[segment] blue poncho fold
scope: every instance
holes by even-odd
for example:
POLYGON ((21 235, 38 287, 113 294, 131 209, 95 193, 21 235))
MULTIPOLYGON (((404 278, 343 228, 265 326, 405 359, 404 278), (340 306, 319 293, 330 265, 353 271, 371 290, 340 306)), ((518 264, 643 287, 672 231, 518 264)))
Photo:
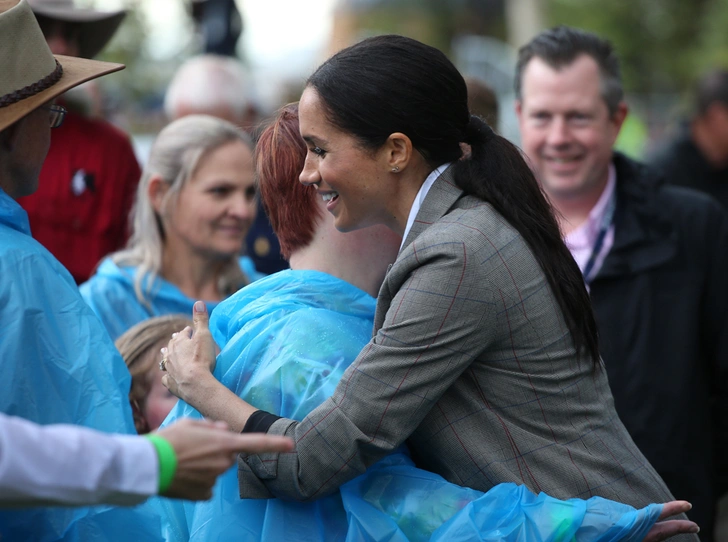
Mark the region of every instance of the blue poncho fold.
MULTIPOLYGON (((452 484, 435 474, 416 468, 404 448, 372 466, 367 472, 341 487, 340 492, 313 502, 301 503, 278 500, 240 500, 236 469, 232 468, 217 481, 212 500, 195 504, 156 498, 153 504, 160 512, 168 541, 225 541, 294 540, 306 542, 341 541, 454 541, 491 540, 519 542, 641 540, 657 519, 662 507, 656 504, 639 511, 628 506, 601 499, 560 501, 513 484, 502 484, 485 493, 452 484)), ((274 274, 247 287, 218 305, 211 317, 211 331, 221 350, 213 373, 224 385, 257 408, 299 420, 331 394, 343 373, 371 336, 375 299, 351 285, 321 272, 288 270, 274 274)), ((180 400, 166 420, 165 425, 185 416, 200 417, 197 411, 180 400)))
MULTIPOLYGON (((151 280, 149 276, 144 277, 143 289, 148 295, 147 303, 141 303, 137 297, 134 284, 139 270, 137 266, 119 266, 108 257, 100 263, 94 275, 79 287, 81 295, 103 323, 113 341, 134 325, 151 317, 175 314, 190 317, 195 300, 186 296, 178 287, 158 276, 151 280)), ((250 281, 254 281, 265 276, 255 270, 252 260, 245 255, 238 259, 239 265, 250 281)), ((206 302, 209 312, 213 310, 218 303, 206 302)))

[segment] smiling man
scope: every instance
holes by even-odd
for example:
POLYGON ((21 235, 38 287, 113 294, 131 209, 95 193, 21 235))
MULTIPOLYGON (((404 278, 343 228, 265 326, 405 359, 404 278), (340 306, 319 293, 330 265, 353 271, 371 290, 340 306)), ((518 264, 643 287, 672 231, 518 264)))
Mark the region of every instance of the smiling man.
POLYGON ((728 367, 728 217, 717 202, 699 192, 665 185, 657 174, 611 149, 627 114, 618 59, 610 44, 597 36, 566 26, 542 32, 520 50, 516 73, 517 113, 524 149, 544 189, 557 211, 565 239, 589 286, 599 328, 601 349, 618 413, 637 445, 663 478, 673 494, 694 504, 689 516, 701 526, 701 540, 712 540, 715 502, 722 490, 716 480, 726 467, 725 427, 728 417, 726 390, 728 367))

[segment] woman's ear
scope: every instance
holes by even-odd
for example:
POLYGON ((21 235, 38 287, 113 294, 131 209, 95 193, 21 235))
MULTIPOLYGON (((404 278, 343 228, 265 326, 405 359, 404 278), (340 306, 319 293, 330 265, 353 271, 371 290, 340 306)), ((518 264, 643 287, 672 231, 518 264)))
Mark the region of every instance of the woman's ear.
POLYGON ((169 189, 169 184, 159 175, 155 174, 150 179, 148 184, 147 195, 153 208, 158 214, 162 214, 165 198, 169 189))
POLYGON ((409 137, 404 134, 399 132, 391 133, 384 146, 386 154, 385 158, 387 161, 387 166, 391 171, 396 172, 402 171, 410 162, 412 158, 413 146, 409 137))

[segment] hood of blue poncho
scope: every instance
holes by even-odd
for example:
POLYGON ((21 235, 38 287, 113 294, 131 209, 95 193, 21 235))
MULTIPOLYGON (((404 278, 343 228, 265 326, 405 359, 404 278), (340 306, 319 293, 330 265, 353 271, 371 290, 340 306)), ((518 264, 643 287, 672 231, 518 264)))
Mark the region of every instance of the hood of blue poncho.
MULTIPOLYGON (((158 276, 151 280, 148 274, 144 279, 142 285, 142 290, 147 297, 155 299, 155 304, 161 300, 165 300, 184 303, 191 306, 194 301, 186 296, 178 287, 158 276)), ((137 266, 119 266, 109 258, 105 258, 100 264, 95 274, 96 276, 115 281, 125 285, 133 291, 138 268, 137 266)), ((208 307, 216 305, 213 303, 207 303, 208 307)))
POLYGON ((343 315, 371 319, 374 313, 376 299, 353 285, 323 272, 307 270, 284 270, 254 282, 220 303, 211 314, 210 328, 217 343, 222 346, 226 344, 229 338, 240 330, 249 322, 262 317, 267 317, 278 311, 289 313, 299 308, 309 309, 314 308, 322 309, 343 315))

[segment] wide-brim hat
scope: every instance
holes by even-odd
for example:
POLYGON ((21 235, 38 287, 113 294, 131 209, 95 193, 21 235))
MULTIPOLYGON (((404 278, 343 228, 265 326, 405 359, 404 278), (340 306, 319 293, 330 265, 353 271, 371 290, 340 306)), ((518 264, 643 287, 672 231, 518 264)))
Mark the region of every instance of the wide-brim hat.
POLYGON ((80 8, 75 6, 73 0, 28 0, 33 11, 37 16, 69 23, 74 23, 79 29, 78 43, 80 56, 84 58, 93 58, 101 51, 113 36, 126 15, 126 10, 104 11, 99 11, 87 8, 80 8))
POLYGON ((125 65, 59 55, 54 57, 49 48, 27 0, 0 0, 0 132, 42 105, 70 89, 86 81, 123 69, 125 65))

